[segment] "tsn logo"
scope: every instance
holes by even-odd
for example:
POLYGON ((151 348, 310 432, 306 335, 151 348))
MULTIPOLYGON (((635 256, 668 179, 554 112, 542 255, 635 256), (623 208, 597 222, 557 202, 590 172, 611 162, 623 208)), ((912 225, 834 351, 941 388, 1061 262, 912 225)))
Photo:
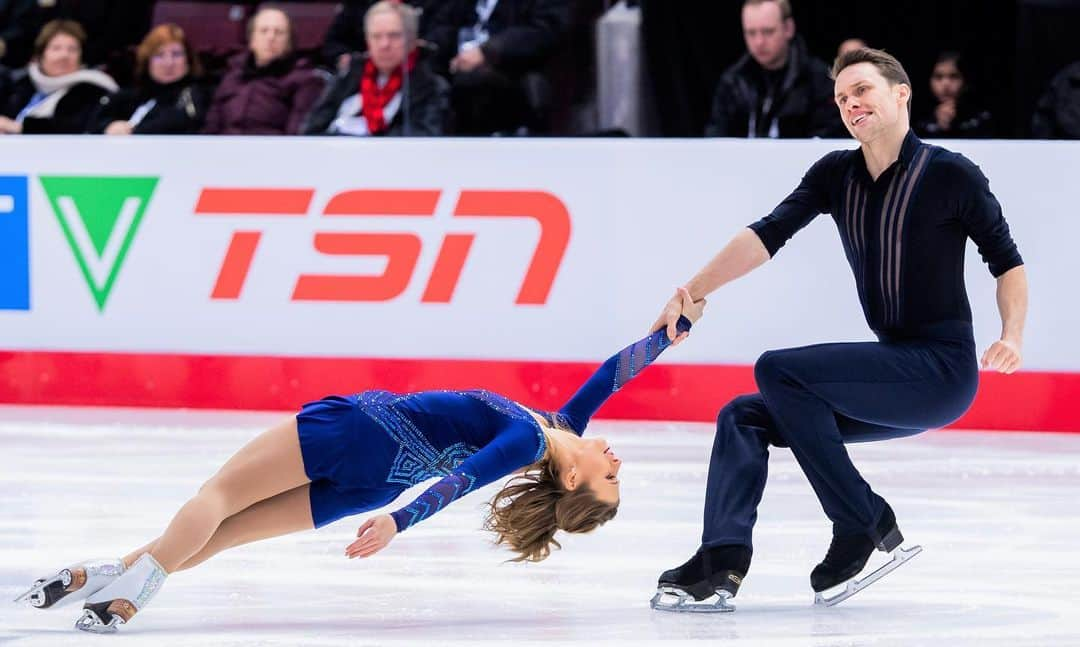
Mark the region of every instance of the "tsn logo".
MULTIPOLYGON (((295 301, 379 302, 393 300, 402 294, 412 282, 423 244, 420 236, 412 232, 316 231, 313 246, 321 254, 340 256, 385 256, 385 269, 378 275, 301 273, 297 278, 290 298, 295 301)), ((452 212, 453 221, 475 218, 533 219, 539 224, 540 234, 516 298, 515 304, 545 304, 569 242, 571 223, 568 211, 560 198, 542 191, 486 190, 461 190, 452 212)), ((315 189, 247 188, 202 188, 194 211, 199 216, 241 216, 254 219, 260 216, 308 216, 315 189)), ((333 194, 321 211, 322 218, 356 218, 375 217, 434 218, 442 190, 433 189, 352 189, 333 194)), ((426 281, 421 303, 450 303, 476 235, 463 230, 444 234, 431 272, 426 281)), ((220 300, 239 300, 264 231, 250 228, 238 228, 233 231, 210 298, 220 300)))

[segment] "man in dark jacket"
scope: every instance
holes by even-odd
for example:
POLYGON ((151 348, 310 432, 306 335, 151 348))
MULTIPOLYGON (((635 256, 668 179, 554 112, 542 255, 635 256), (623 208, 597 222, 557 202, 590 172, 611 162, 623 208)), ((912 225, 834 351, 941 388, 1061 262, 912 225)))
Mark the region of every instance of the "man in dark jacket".
POLYGON ((444 0, 431 20, 427 38, 438 46, 440 57, 451 75, 452 101, 458 132, 462 134, 484 134, 513 131, 523 126, 535 131, 544 127, 540 108, 544 67, 562 43, 571 19, 571 0, 444 0))
POLYGON ((833 87, 826 64, 810 56, 802 39, 796 36, 789 0, 745 0, 742 10, 743 30, 748 52, 735 64, 724 72, 715 92, 710 119, 706 127, 706 136, 790 138, 797 137, 839 137, 844 133, 833 102, 833 87))
POLYGON ((208 134, 253 135, 298 134, 305 118, 322 92, 326 81, 306 60, 297 58, 292 50, 293 38, 291 20, 280 8, 268 7, 260 10, 248 23, 249 51, 234 58, 214 95, 203 132, 208 134))
POLYGON ((419 58, 417 49, 418 11, 406 4, 382 0, 371 7, 364 18, 367 54, 352 55, 347 70, 340 73, 311 113, 303 130, 304 134, 415 136, 438 136, 444 134, 449 114, 449 83, 433 72, 428 64, 419 58))
POLYGON ((1038 102, 1032 120, 1032 137, 1044 139, 1080 139, 1080 60, 1067 66, 1055 75, 1047 89, 1038 102))

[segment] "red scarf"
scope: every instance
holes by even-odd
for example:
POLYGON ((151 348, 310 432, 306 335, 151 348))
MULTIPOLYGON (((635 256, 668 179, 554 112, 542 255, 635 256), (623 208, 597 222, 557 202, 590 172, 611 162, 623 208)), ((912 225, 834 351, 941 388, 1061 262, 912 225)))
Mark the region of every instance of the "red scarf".
MULTIPOLYGON (((387 126, 384 116, 384 110, 394 96, 400 91, 403 81, 402 66, 398 66, 390 75, 388 81, 381 89, 378 85, 378 71, 369 57, 365 63, 360 85, 360 92, 362 100, 362 108, 361 112, 367 123, 369 134, 379 134, 386 130, 387 126)), ((414 69, 418 51, 414 50, 409 56, 406 63, 410 72, 414 69)))

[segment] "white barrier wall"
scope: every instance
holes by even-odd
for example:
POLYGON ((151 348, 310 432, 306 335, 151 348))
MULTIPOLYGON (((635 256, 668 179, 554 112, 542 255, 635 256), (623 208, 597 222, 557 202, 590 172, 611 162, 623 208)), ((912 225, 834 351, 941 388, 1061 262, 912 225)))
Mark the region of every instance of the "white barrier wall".
MULTIPOLYGON (((30 310, 0 310, 4 348, 360 356, 590 359, 644 330, 670 292, 706 261, 737 229, 771 210, 818 156, 850 142, 634 141, 335 141, 324 139, 52 139, 5 138, 0 149, 0 176, 26 177, 29 190, 30 310), (316 234, 332 232, 389 232, 415 235, 421 243, 414 274, 401 295, 381 301, 304 301, 291 298, 300 274, 380 274, 386 257, 322 254, 314 248, 316 234), (488 190, 550 193, 553 208, 565 207, 570 229, 568 245, 543 305, 514 304, 541 231, 535 218, 452 217, 463 192, 488 190), (43 183, 74 176, 97 177, 90 189, 57 183, 55 198, 69 205, 68 224, 78 230, 79 217, 116 218, 110 199, 143 199, 138 187, 108 186, 106 178, 130 176, 156 178, 126 254, 103 259, 87 239, 80 252, 94 270, 88 282, 61 224, 43 183), (406 189, 439 192, 432 216, 328 216, 321 213, 336 194, 365 189, 406 189), (205 189, 308 189, 311 203, 296 215, 250 214, 196 214, 196 208, 205 189), (420 302, 445 234, 475 234, 451 303, 420 302), (210 298, 235 231, 262 232, 238 298, 210 298), (117 274, 100 309, 89 283, 103 286, 112 268, 117 274), (65 202, 64 190, 84 191, 65 202)), ((1028 368, 1080 370, 1080 308, 1076 303, 1080 232, 1080 146, 1068 143, 966 142, 953 146, 981 165, 1004 208, 1032 280, 1032 303, 1025 349, 1028 368)), ((831 219, 822 216, 792 241, 764 269, 714 295, 708 314, 708 343, 698 344, 681 359, 687 362, 751 362, 763 348, 826 339, 869 338, 831 219)), ((972 248, 968 253, 969 286, 980 343, 988 343, 998 331, 993 282, 972 248)), ((108 233, 119 239, 125 222, 108 233)))
MULTIPOLYGON (((795 186, 805 169, 828 150, 854 146, 852 141, 340 140, 321 138, 12 138, 0 142, 0 257, 0 349, 19 352, 164 353, 170 354, 597 361, 646 331, 665 299, 741 227, 765 214, 795 186), (21 213, 29 225, 29 237, 21 244, 16 226, 21 213), (29 253, 28 277, 18 272, 20 246, 29 253)), ((1080 372, 1076 278, 1080 277, 1080 144, 1057 142, 958 142, 949 146, 970 156, 989 177, 1028 266, 1032 305, 1026 335, 1026 369, 1080 372)), ((766 348, 840 339, 870 339, 833 223, 824 215, 796 237, 764 268, 713 295, 694 343, 680 347, 676 361, 683 364, 749 364, 766 348)), ((968 286, 981 348, 1000 332, 992 279, 971 246, 968 255, 968 286)))

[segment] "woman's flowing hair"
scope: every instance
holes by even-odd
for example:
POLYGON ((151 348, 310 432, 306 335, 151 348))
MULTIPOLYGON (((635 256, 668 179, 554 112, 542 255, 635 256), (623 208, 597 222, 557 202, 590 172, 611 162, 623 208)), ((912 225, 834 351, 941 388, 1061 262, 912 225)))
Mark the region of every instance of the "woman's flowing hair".
MULTIPOLYGON (((539 562, 550 556, 552 547, 562 548, 554 536, 557 530, 573 533, 590 532, 614 517, 618 509, 618 502, 613 504, 600 501, 588 486, 583 485, 573 490, 565 489, 554 461, 548 456, 532 466, 525 472, 511 479, 491 500, 484 528, 496 533, 495 544, 507 544, 518 556, 509 561, 518 562, 524 561, 539 562)), ((567 433, 557 429, 556 433, 567 433)))

